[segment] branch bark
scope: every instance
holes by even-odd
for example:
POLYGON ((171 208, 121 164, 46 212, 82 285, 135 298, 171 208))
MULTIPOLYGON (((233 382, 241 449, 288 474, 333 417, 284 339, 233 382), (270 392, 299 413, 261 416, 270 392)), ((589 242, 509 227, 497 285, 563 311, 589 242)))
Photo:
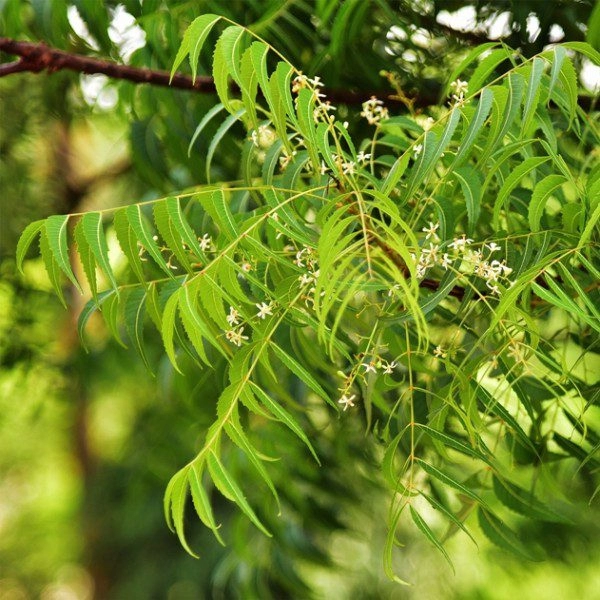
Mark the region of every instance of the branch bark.
MULTIPOLYGON (((191 77, 181 74, 175 74, 172 80, 168 71, 134 67, 92 57, 71 53, 51 47, 43 43, 35 43, 0 37, 0 51, 21 57, 16 61, 0 65, 0 77, 18 72, 26 72, 39 73, 46 70, 51 73, 61 70, 68 70, 88 74, 103 74, 112 78, 125 80, 140 84, 147 83, 152 85, 163 86, 202 93, 216 93, 213 77, 207 76, 198 76, 194 81, 191 77)), ((361 104, 374 95, 387 102, 385 103, 402 104, 401 100, 387 90, 363 90, 357 91, 331 88, 324 91, 331 102, 355 105, 361 104)), ((432 94, 415 97, 413 106, 422 107, 437 103, 438 99, 432 94)))

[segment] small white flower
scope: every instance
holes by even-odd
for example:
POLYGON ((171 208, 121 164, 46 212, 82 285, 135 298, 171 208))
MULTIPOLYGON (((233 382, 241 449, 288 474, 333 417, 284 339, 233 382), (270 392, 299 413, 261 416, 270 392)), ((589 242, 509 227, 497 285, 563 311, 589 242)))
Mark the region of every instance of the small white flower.
POLYGON ((370 372, 376 373, 376 370, 375 363, 372 361, 368 363, 362 363, 362 365, 365 369, 365 375, 370 372))
POLYGON ((438 237, 436 232, 439 228, 440 224, 438 223, 429 222, 429 228, 425 227, 421 230, 426 233, 426 239, 428 239, 433 236, 435 238, 434 239, 438 237))
POLYGON ((398 366, 398 364, 395 360, 391 362, 386 362, 386 363, 383 370, 384 374, 392 374, 394 369, 398 366))
POLYGON ((394 295, 395 291, 399 290, 400 288, 400 284, 395 284, 389 289, 387 293, 388 297, 390 297, 394 295))
POLYGON ((315 281, 314 275, 307 273, 301 275, 298 279, 300 283, 302 286, 306 285, 315 281))
POLYGON ((273 303, 271 302, 268 303, 262 302, 255 305, 259 310, 256 316, 259 318, 264 320, 268 315, 272 315, 273 303))
POLYGON ((376 124, 385 119, 389 118, 388 108, 383 107, 383 102, 374 96, 371 97, 371 98, 362 104, 363 111, 359 114, 366 119, 369 124, 376 124))
POLYGON ((230 306, 229 313, 230 314, 226 316, 226 319, 230 326, 234 327, 232 326, 239 324, 239 313, 234 307, 230 306))
POLYGON ((450 259, 448 254, 444 253, 440 261, 440 264, 446 271, 453 261, 450 259))
POLYGON ((360 151, 357 155, 357 161, 359 164, 363 164, 367 162, 371 157, 371 154, 366 154, 362 151, 360 151))
POLYGON ((501 250, 501 246, 498 245, 494 242, 489 243, 491 244, 486 244, 486 246, 490 251, 492 253, 501 250))
POLYGON ((473 242, 473 239, 467 238, 464 233, 461 238, 454 238, 453 242, 449 244, 449 247, 454 249, 458 251, 464 251, 466 247, 473 242))
POLYGON ((324 87, 324 84, 319 76, 315 76, 314 78, 310 79, 307 81, 315 87, 324 87))
POLYGON ((418 144, 413 147, 413 153, 415 158, 419 156, 421 153, 423 149, 423 145, 422 144, 418 144))
POLYGON ((349 161, 347 162, 343 162, 342 165, 342 173, 350 175, 355 173, 355 167, 356 165, 354 161, 349 161))
POLYGON ((331 111, 336 111, 338 107, 332 106, 329 100, 317 106, 313 111, 313 118, 315 122, 318 122, 320 118, 324 118, 330 121, 336 120, 334 116, 327 114, 331 111))
POLYGON ((298 75, 293 79, 292 84, 292 92, 297 93, 303 88, 308 87, 309 79, 300 71, 298 75))
POLYGON ((438 358, 446 358, 447 356, 447 352, 443 349, 441 345, 439 345, 434 349, 433 354, 438 358))
POLYGON ((507 354, 512 357, 515 361, 520 362, 524 361, 524 357, 521 349, 521 345, 517 340, 512 340, 509 344, 509 350, 507 354))
POLYGON ((248 262, 243 262, 241 266, 242 271, 246 272, 250 272, 252 269, 252 265, 248 262))
POLYGON ((486 284, 488 288, 489 288, 492 294, 500 295, 500 290, 496 284, 490 284, 488 281, 486 284))
POLYGON ((202 238, 198 238, 199 242, 200 249, 203 251, 207 251, 211 248, 212 242, 211 237, 207 234, 203 234, 202 238))
POLYGON ((322 161, 321 164, 319 171, 321 175, 322 175, 326 174, 329 170, 329 169, 324 161, 322 161))
POLYGON ((348 407, 355 407, 354 400, 357 396, 354 394, 350 396, 344 394, 337 402, 344 406, 343 410, 346 411, 348 407))
POLYGON ((430 130, 433 125, 434 125, 435 121, 432 117, 428 117, 423 125, 423 129, 426 131, 430 130))
POLYGON ((244 331, 244 327, 240 327, 237 329, 231 329, 225 333, 226 339, 240 348, 244 340, 249 340, 248 336, 243 335, 244 331))
POLYGON ((290 155, 284 148, 283 152, 283 156, 279 157, 279 162, 281 170, 285 170, 285 169, 292 160, 293 158, 297 153, 298 152, 294 150, 290 155))

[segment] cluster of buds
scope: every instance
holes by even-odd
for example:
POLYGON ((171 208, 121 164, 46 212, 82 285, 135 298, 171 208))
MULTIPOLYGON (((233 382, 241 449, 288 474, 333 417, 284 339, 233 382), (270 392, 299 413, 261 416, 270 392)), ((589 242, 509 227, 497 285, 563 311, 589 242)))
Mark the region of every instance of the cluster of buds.
POLYGON ((439 264, 445 271, 456 259, 461 258, 461 270, 466 274, 474 275, 485 280, 486 285, 492 294, 498 295, 502 292, 498 284, 513 285, 507 278, 512 272, 512 268, 508 267, 505 260, 491 260, 492 255, 502 249, 496 242, 486 243, 482 249, 474 250, 470 248, 474 240, 464 235, 456 238, 448 245, 448 249, 452 251, 452 255, 441 250, 440 242, 437 232, 440 224, 430 222, 429 227, 425 227, 421 230, 426 234, 425 240, 431 240, 428 247, 422 246, 418 257, 414 252, 410 255, 416 263, 416 274, 419 279, 423 278, 428 270, 439 264))
POLYGON ((255 147, 265 150, 269 148, 276 140, 277 136, 274 130, 267 125, 260 125, 258 129, 251 131, 251 138, 253 143, 255 147))
POLYGON ((460 102, 464 100, 465 96, 468 92, 468 86, 467 82, 458 79, 451 83, 449 87, 453 89, 453 92, 451 98, 457 102, 460 102))
MULTIPOLYGON (((313 249, 309 246, 305 246, 296 253, 293 261, 296 266, 306 270, 298 277, 301 287, 309 287, 303 297, 307 306, 311 303, 314 305, 314 297, 316 290, 316 285, 320 272, 317 259, 315 258, 313 249)), ((321 295, 325 294, 322 291, 321 295)))
POLYGON ((371 97, 371 98, 362 104, 363 111, 359 114, 363 117, 366 118, 368 123, 372 125, 389 118, 389 113, 387 108, 383 106, 383 102, 374 96, 371 97))
POLYGON ((337 107, 333 106, 329 101, 325 101, 314 108, 313 113, 313 118, 316 124, 323 120, 327 122, 332 122, 336 119, 334 115, 329 113, 337 110, 337 107))

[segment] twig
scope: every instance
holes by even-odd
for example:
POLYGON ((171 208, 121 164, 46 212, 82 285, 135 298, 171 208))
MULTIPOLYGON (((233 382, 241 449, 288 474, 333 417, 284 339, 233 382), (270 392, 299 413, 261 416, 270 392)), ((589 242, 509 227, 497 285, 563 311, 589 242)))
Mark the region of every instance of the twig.
MULTIPOLYGON (((42 43, 34 43, 5 38, 0 38, 0 51, 22 57, 17 61, 0 65, 0 77, 18 72, 27 72, 38 73, 46 70, 51 73, 61 70, 68 70, 89 74, 103 74, 112 78, 125 80, 140 84, 146 83, 159 86, 169 86, 173 88, 204 93, 216 93, 213 77, 207 76, 198 76, 194 81, 191 77, 177 73, 171 79, 168 71, 134 67, 105 60, 59 50, 42 43)), ((400 104, 399 100, 387 90, 366 90, 356 91, 341 89, 326 89, 325 93, 331 102, 355 105, 363 103, 374 95, 389 103, 400 104)), ((414 99, 416 107, 422 107, 437 103, 438 98, 433 95, 422 95, 414 99)))

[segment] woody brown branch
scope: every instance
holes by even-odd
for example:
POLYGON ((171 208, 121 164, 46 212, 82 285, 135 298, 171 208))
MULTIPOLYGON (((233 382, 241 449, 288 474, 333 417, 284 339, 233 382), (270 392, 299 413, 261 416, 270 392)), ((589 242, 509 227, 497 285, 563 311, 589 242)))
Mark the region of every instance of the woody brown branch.
MULTIPOLYGON (((35 43, 0 37, 0 51, 20 57, 20 60, 0 65, 0 77, 18 72, 26 72, 39 73, 43 71, 53 72, 67 70, 88 74, 103 74, 112 78, 125 80, 140 84, 147 83, 152 85, 163 86, 202 93, 216 93, 213 77, 199 76, 194 80, 187 75, 175 74, 172 79, 168 71, 134 67, 96 58, 68 52, 51 47, 43 43, 35 43)), ((333 102, 348 104, 361 104, 373 95, 383 98, 387 103, 402 104, 398 98, 385 90, 357 91, 338 89, 325 89, 328 99, 333 102)), ((414 106, 422 107, 436 103, 438 99, 432 95, 414 98, 414 106)))
MULTIPOLYGON (((17 61, 0 64, 0 77, 20 72, 39 73, 46 70, 51 73, 62 70, 68 70, 88 74, 103 74, 112 78, 126 80, 138 84, 144 83, 202 93, 216 93, 213 77, 207 76, 198 76, 195 80, 184 74, 174 74, 172 79, 168 71, 134 67, 96 58, 68 52, 51 47, 41 42, 35 43, 0 37, 0 51, 20 57, 17 61)), ((360 105, 372 96, 377 96, 388 104, 406 108, 408 102, 412 108, 418 109, 437 104, 440 100, 437 93, 425 93, 421 91, 418 96, 402 98, 388 90, 356 90, 325 88, 324 92, 330 102, 352 105, 360 105)), ((581 108, 588 111, 592 104, 592 97, 580 96, 578 101, 581 108)))

